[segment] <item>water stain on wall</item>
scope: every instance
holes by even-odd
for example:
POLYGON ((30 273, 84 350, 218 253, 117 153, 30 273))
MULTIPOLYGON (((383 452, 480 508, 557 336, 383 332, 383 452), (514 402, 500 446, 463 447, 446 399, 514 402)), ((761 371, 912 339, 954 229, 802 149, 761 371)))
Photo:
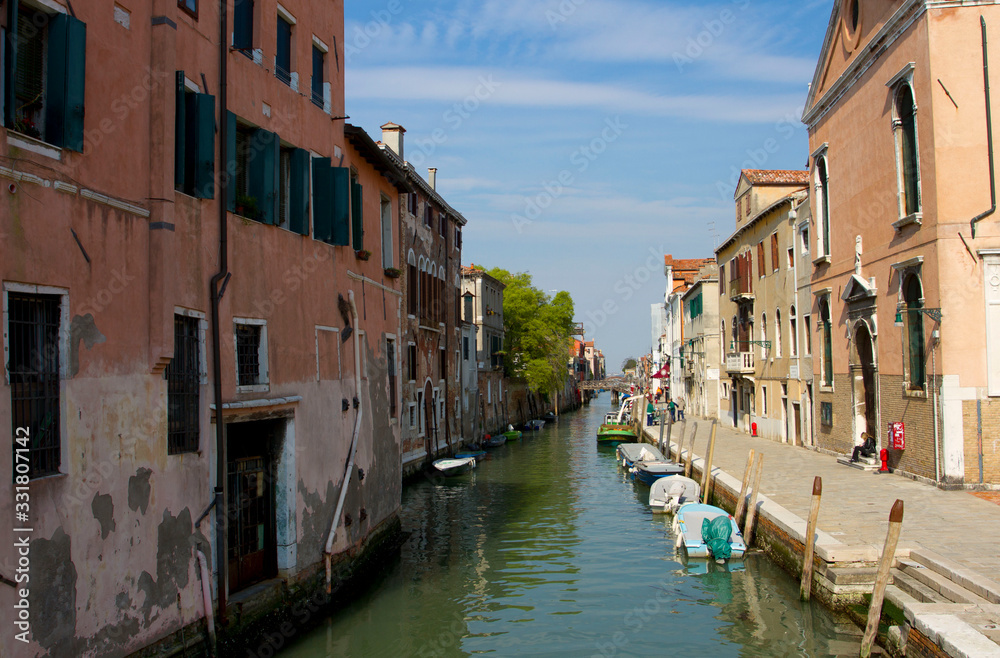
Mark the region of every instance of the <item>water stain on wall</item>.
POLYGON ((141 507, 141 512, 144 516, 148 507, 151 490, 149 481, 152 471, 147 468, 141 468, 137 470, 136 475, 129 478, 128 489, 128 506, 133 511, 138 511, 141 507))
POLYGON ((96 492, 91 505, 94 518, 98 520, 101 526, 101 536, 102 540, 107 538, 108 534, 116 529, 116 524, 113 516, 114 510, 113 500, 110 494, 101 495, 96 492))

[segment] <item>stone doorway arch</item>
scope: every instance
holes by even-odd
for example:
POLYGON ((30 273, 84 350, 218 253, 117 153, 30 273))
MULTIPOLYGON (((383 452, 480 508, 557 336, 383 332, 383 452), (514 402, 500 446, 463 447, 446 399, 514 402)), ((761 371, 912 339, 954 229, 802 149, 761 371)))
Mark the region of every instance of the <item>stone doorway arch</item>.
POLYGON ((880 443, 880 433, 878 429, 878 385, 875 340, 867 323, 862 321, 857 323, 854 334, 854 346, 855 358, 852 368, 854 384, 853 390, 855 426, 854 437, 857 442, 863 432, 869 433, 880 443))

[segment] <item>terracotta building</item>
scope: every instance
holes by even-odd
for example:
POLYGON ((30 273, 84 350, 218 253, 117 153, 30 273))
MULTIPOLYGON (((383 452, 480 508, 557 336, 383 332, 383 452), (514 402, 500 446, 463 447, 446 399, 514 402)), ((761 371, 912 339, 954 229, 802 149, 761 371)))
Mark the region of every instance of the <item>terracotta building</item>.
POLYGON ((1000 229, 995 214, 991 87, 997 83, 984 77, 984 65, 989 63, 988 36, 997 44, 1000 8, 992 4, 944 3, 925 0, 839 0, 835 3, 802 118, 809 130, 813 268, 812 283, 819 447, 847 454, 864 431, 874 436, 888 454, 891 469, 952 485, 1000 484, 1000 284, 1000 229))
MULTIPOLYGON (((235 2, 222 24, 218 4, 197 0, 112 3, 5 0, 3 126, 0 132, 0 276, 3 288, 3 348, 7 368, 0 389, 0 415, 24 445, 0 457, 5 473, 24 463, 29 490, 31 644, 15 646, 11 632, 0 638, 0 655, 123 655, 157 643, 161 652, 205 635, 203 594, 230 624, 217 626, 231 650, 289 615, 299 599, 325 594, 326 585, 397 532, 400 500, 400 379, 403 291, 389 270, 400 267, 399 194, 412 191, 405 173, 361 130, 344 124, 343 3, 314 0, 235 2)), ((14 544, 0 547, 0 575, 13 580, 14 544)), ((0 511, 13 519, 14 490, 0 488, 0 511)), ((0 606, 13 610, 16 590, 0 586, 0 606)))

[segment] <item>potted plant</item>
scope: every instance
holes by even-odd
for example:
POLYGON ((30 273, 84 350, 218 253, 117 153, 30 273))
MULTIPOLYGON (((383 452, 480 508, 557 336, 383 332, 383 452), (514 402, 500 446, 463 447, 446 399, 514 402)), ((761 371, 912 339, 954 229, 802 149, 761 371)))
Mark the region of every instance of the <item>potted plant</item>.
POLYGON ((384 269, 384 275, 391 279, 395 279, 400 277, 402 273, 402 269, 391 267, 384 269))
POLYGON ((252 196, 237 193, 235 199, 235 214, 250 219, 257 219, 258 213, 257 199, 252 196))
POLYGON ((356 250, 355 253, 358 260, 367 261, 371 255, 371 251, 365 249, 360 250, 356 250))

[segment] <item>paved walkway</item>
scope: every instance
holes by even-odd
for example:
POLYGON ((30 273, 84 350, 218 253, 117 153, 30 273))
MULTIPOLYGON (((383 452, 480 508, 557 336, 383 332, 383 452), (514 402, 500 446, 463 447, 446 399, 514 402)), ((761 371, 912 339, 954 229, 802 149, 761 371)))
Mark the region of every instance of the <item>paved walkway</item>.
MULTIPOLYGON (((900 546, 920 546, 990 580, 1000 580, 1000 506, 963 491, 946 491, 896 475, 866 472, 839 464, 834 456, 746 435, 719 423, 713 467, 719 468, 738 480, 742 479, 749 450, 765 455, 760 492, 803 519, 808 517, 814 476, 822 477, 823 493, 817 528, 846 544, 873 544, 881 548, 885 540, 890 509, 897 498, 903 500, 905 506, 900 546)), ((693 422, 699 425, 693 450, 696 456, 705 456, 711 428, 711 420, 688 418, 684 447, 688 446, 693 422)), ((679 441, 682 424, 673 425, 671 440, 679 441)), ((654 436, 658 436, 658 427, 647 428, 654 436)))

